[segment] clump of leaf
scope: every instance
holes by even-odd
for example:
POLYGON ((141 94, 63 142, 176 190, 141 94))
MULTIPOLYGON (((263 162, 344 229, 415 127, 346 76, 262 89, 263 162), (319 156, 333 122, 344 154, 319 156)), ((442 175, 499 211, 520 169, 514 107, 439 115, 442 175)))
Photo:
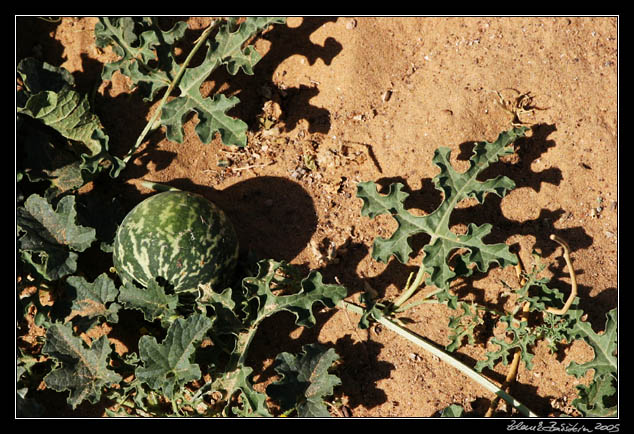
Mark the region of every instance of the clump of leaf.
MULTIPOLYGON (((421 216, 414 215, 404 207, 408 194, 401 183, 390 184, 386 194, 379 193, 375 182, 358 183, 357 196, 363 200, 362 215, 373 218, 386 213, 397 221, 397 228, 390 238, 376 238, 371 252, 374 259, 387 263, 392 256, 406 264, 414 253, 411 242, 412 237, 423 232, 431 238, 422 248, 423 258, 416 275, 411 275, 400 297, 391 302, 380 301, 363 294, 361 298, 364 308, 345 302, 344 307, 361 314, 360 327, 367 328, 372 320, 377 321, 428 350, 506 400, 525 415, 535 414, 479 374, 485 368, 493 368, 499 361, 506 365, 513 357, 513 365, 508 372, 511 380, 521 359, 529 370, 532 366, 533 349, 537 340, 544 340, 554 352, 559 344, 582 338, 595 349, 595 360, 582 365, 572 362, 567 371, 579 377, 594 368, 594 382, 589 386, 578 386, 580 396, 573 402, 584 415, 613 415, 616 411, 614 400, 616 380, 616 311, 610 312, 604 335, 595 334, 590 325, 580 320, 582 312, 577 308, 576 285, 572 271, 573 289, 566 303, 560 290, 549 288, 549 279, 537 277, 543 267, 535 267, 532 272, 521 276, 524 282, 516 292, 516 306, 511 312, 499 312, 478 304, 461 301, 449 291, 456 278, 469 276, 476 270, 485 273, 494 262, 502 266, 517 265, 518 261, 505 244, 488 244, 483 240, 493 229, 492 224, 469 224, 465 234, 454 233, 449 226, 452 212, 460 202, 473 197, 481 204, 490 192, 502 197, 515 187, 515 182, 504 176, 480 180, 481 172, 500 158, 513 152, 512 142, 526 134, 526 127, 517 127, 500 134, 495 142, 482 142, 475 145, 467 170, 459 174, 451 165, 449 148, 436 149, 433 160, 441 172, 432 179, 435 186, 443 195, 441 204, 431 213, 421 216), (464 365, 432 344, 401 326, 395 315, 414 305, 430 301, 433 296, 436 301, 463 312, 451 318, 449 325, 451 342, 444 349, 452 352, 458 349, 465 339, 470 345, 476 342, 476 330, 485 323, 485 314, 497 321, 501 333, 491 338, 485 359, 478 361, 474 368, 464 365), (418 290, 423 283, 436 288, 417 302, 404 305, 418 290), (525 319, 529 313, 542 313, 542 322, 530 325, 525 319)), ((570 269, 567 244, 556 237, 550 237, 564 247, 564 256, 570 269)), ((443 416, 460 416, 455 408, 447 408, 443 416)))
POLYGON ((52 357, 58 361, 58 366, 49 373, 44 379, 47 386, 58 391, 70 390, 68 402, 74 409, 85 400, 95 403, 100 400, 103 388, 119 382, 123 378, 111 369, 108 364, 109 357, 112 349, 106 335, 92 342, 90 346, 86 345, 82 339, 74 335, 70 324, 64 324, 56 323, 47 329, 46 342, 42 352, 52 357))
POLYGON ((617 308, 608 312, 605 326, 602 333, 595 332, 590 324, 580 320, 582 314, 581 310, 575 310, 574 315, 577 319, 572 335, 582 339, 590 345, 594 351, 594 357, 591 361, 581 364, 572 361, 566 371, 578 378, 584 376, 587 371, 592 369, 594 373, 592 382, 587 386, 581 385, 577 387, 579 395, 572 403, 585 417, 615 417, 617 413, 617 399, 618 368, 617 353, 618 348, 617 341, 618 336, 617 329, 617 308))
MULTIPOLYGON (((74 408, 85 400, 96 403, 103 393, 120 404, 109 410, 112 415, 134 414, 145 416, 178 415, 272 416, 267 404, 267 395, 255 390, 251 378, 253 370, 246 362, 250 346, 263 320, 282 311, 293 312, 298 326, 311 327, 316 321, 312 311, 316 304, 332 308, 346 296, 344 287, 324 283, 320 274, 314 271, 302 278, 290 264, 269 260, 263 260, 257 263, 257 272, 252 276, 244 278, 235 289, 229 288, 219 293, 202 286, 190 314, 184 315, 178 313, 180 301, 159 284, 151 285, 147 295, 138 288, 117 287, 112 279, 105 274, 90 282, 81 277, 70 276, 67 283, 73 288, 72 314, 63 321, 54 322, 48 327, 43 351, 55 364, 45 379, 47 386, 59 391, 70 391, 67 402, 74 408), (138 351, 122 357, 115 353, 105 335, 87 344, 73 329, 73 323, 117 324, 121 309, 139 309, 147 321, 162 320, 147 324, 147 334, 139 337, 138 351), (213 356, 209 355, 210 342, 213 356)), ((339 357, 332 351, 309 345, 299 357, 285 353, 279 357, 288 365, 280 368, 285 380, 271 389, 271 397, 297 409, 300 416, 325 415, 323 400, 340 381, 327 371, 339 357), (300 376, 293 380, 292 370, 300 369, 300 376), (299 377, 303 386, 296 386, 299 377)))
POLYGON ((79 253, 84 252, 96 239, 96 230, 79 224, 75 204, 75 196, 64 196, 57 204, 55 208, 44 197, 34 194, 27 198, 23 205, 17 208, 17 244, 20 260, 44 279, 50 281, 56 280, 76 272, 79 253))
POLYGON ((451 307, 456 308, 457 299, 449 293, 449 285, 458 277, 465 277, 473 274, 473 266, 485 273, 493 262, 503 266, 516 263, 516 257, 509 250, 506 244, 486 244, 483 239, 492 231, 492 225, 487 223, 480 226, 469 224, 466 234, 458 235, 449 228, 451 214, 458 204, 465 199, 474 198, 482 204, 487 194, 492 193, 502 197, 516 185, 509 177, 500 176, 482 181, 478 179, 480 173, 501 157, 515 152, 512 145, 515 140, 525 134, 526 128, 522 127, 501 133, 494 143, 482 142, 476 144, 469 162, 469 169, 462 173, 455 171, 450 163, 451 149, 442 147, 435 151, 433 161, 441 172, 432 179, 435 187, 443 193, 443 200, 436 210, 426 216, 416 216, 405 208, 405 202, 409 194, 403 191, 404 185, 400 183, 390 184, 387 194, 379 194, 375 182, 362 182, 358 184, 357 196, 363 200, 362 215, 373 218, 382 214, 391 215, 399 225, 390 238, 378 238, 374 241, 372 255, 377 261, 386 262, 393 256, 403 263, 407 263, 412 253, 411 238, 420 233, 427 233, 431 238, 423 248, 424 255, 419 274, 428 273, 426 283, 443 291, 437 294, 438 299, 448 301, 451 307), (450 258, 456 251, 463 252, 452 256, 453 265, 448 264, 450 258))
MULTIPOLYGON (((500 361, 506 366, 510 358, 519 350, 522 359, 528 369, 532 369, 533 348, 538 340, 545 340, 552 351, 556 351, 557 344, 570 340, 571 336, 569 332, 573 324, 570 320, 569 315, 555 315, 547 311, 552 307, 559 307, 563 302, 564 294, 557 289, 549 287, 550 279, 539 276, 545 265, 537 263, 530 273, 524 271, 521 275, 523 285, 515 291, 516 295, 515 308, 510 312, 495 312, 489 310, 489 314, 493 317, 502 330, 501 334, 490 339, 491 349, 486 353, 487 358, 477 362, 475 369, 481 371, 485 368, 493 369, 496 363, 500 361), (530 325, 521 315, 522 309, 526 305, 528 309, 522 313, 534 312, 541 313, 544 322, 530 325)), ((458 345, 454 345, 447 348, 455 351, 458 345)), ((539 255, 533 254, 534 259, 539 260, 539 255)), ((505 283, 506 288, 511 290, 511 286, 505 283)), ((474 343, 472 338, 469 343, 474 343)), ((452 322, 448 325, 452 328, 452 322)), ((482 311, 488 310, 483 307, 482 311)))
POLYGON ((341 383, 337 376, 327 373, 333 364, 339 359, 333 348, 327 349, 318 344, 311 344, 304 347, 302 354, 298 356, 288 353, 281 353, 276 357, 274 370, 281 375, 282 379, 268 386, 267 393, 271 398, 279 402, 282 408, 287 412, 292 409, 296 411, 299 417, 330 417, 328 409, 324 403, 326 397, 333 394, 333 389, 341 383))
MULTIPOLYGON (((19 64, 18 112, 19 148, 18 179, 30 182, 17 201, 18 302, 23 317, 18 318, 18 327, 44 326, 45 331, 34 351, 41 351, 37 358, 20 351, 17 362, 21 387, 17 389, 20 414, 40 414, 42 409, 26 385, 40 384, 65 394, 72 409, 84 402, 96 403, 107 398, 117 403, 106 411, 110 415, 170 416, 207 415, 270 416, 266 395, 253 389, 251 368, 246 362, 250 346, 263 320, 283 310, 295 314, 297 326, 311 327, 316 321, 312 310, 318 305, 333 307, 347 295, 344 287, 324 283, 320 274, 314 270, 304 277, 288 263, 266 260, 258 262, 256 270, 219 293, 202 284, 197 294, 176 295, 159 280, 142 289, 128 283, 118 287, 118 280, 107 271, 90 280, 85 276, 96 270, 80 270, 80 256, 98 242, 104 254, 110 241, 93 214, 98 207, 90 195, 76 195, 76 190, 106 168, 112 178, 117 176, 149 130, 163 124, 170 140, 182 141, 184 119, 194 111, 198 116, 197 135, 207 143, 217 132, 227 145, 245 146, 247 124, 226 114, 239 101, 234 97, 201 95, 201 84, 222 64, 232 76, 241 70, 250 75, 260 56, 249 42, 269 25, 285 21, 278 18, 249 17, 242 21, 236 19, 214 20, 197 41, 184 62, 178 64, 173 48, 185 38, 186 23, 179 22, 167 32, 159 28, 156 18, 101 18, 95 30, 98 47, 112 46, 121 59, 104 67, 102 79, 109 79, 116 70, 128 76, 149 101, 164 92, 160 106, 135 145, 122 160, 108 154, 108 138, 91 109, 88 98, 78 92, 68 71, 28 58, 19 64), (98 334, 109 327, 125 327, 118 321, 125 310, 139 311, 141 325, 126 331, 133 335, 138 331, 137 350, 117 354, 107 336, 98 334), (191 67, 189 63, 199 49, 207 49, 199 65, 191 67), (40 302, 42 291, 51 295, 51 305, 40 302), (31 368, 37 364, 41 372, 32 378, 31 368), (50 183, 43 195, 40 180, 50 183), (36 319, 28 325, 27 314, 36 319), (30 129, 39 124, 42 130, 30 129)), ((310 379, 323 388, 309 387, 292 395, 301 414, 320 413, 323 399, 339 381, 326 371, 338 356, 326 349, 310 379)), ((309 346, 299 360, 319 356, 309 346)))
MULTIPOLYGON (((214 341, 216 355, 225 351, 229 357, 224 362, 214 356, 214 362, 205 367, 211 378, 190 395, 191 405, 205 408, 212 411, 205 398, 213 396, 216 404, 214 412, 228 416, 271 416, 266 403, 267 396, 254 390, 251 378, 254 370, 246 364, 250 346, 259 326, 263 320, 282 311, 292 312, 296 317, 296 323, 301 326, 310 327, 316 323, 312 310, 315 303, 333 308, 347 293, 344 287, 323 283, 321 275, 313 271, 303 278, 297 277, 297 271, 288 264, 271 260, 263 260, 257 263, 257 271, 254 276, 244 278, 237 289, 228 288, 220 294, 202 286, 196 303, 198 312, 210 314, 194 313, 185 319, 179 318, 172 322, 163 341, 159 343, 154 337, 143 336, 139 342, 139 358, 136 369, 138 393, 147 393, 147 388, 154 391, 160 391, 170 400, 185 399, 183 386, 188 382, 201 380, 201 368, 192 362, 192 357, 199 343, 205 335, 214 341)), ((145 298, 130 297, 130 289, 122 288, 123 303, 127 307, 140 308, 146 315, 150 301, 145 298)), ((173 312, 166 301, 163 309, 151 310, 170 316, 173 312)), ((168 300, 159 286, 152 290, 159 294, 159 300, 168 300)), ((320 373, 316 373, 314 381, 322 381, 320 373)))
POLYGON ((18 177, 26 177, 32 182, 45 180, 51 183, 50 191, 56 195, 79 188, 102 170, 107 170, 112 178, 117 176, 125 165, 122 161, 109 153, 109 139, 91 105, 88 96, 77 91, 73 77, 67 70, 40 61, 34 58, 25 58, 18 63, 17 70, 19 82, 16 96, 18 119, 17 125, 18 147, 18 177), (39 124, 40 128, 30 128, 34 122, 39 124))
POLYGON ((156 18, 142 17, 120 17, 116 18, 101 18, 95 28, 96 46, 103 48, 111 45, 120 59, 104 66, 101 79, 108 80, 116 70, 129 77, 145 98, 151 102, 164 90, 163 97, 152 118, 126 157, 126 162, 141 143, 148 131, 161 125, 165 127, 166 136, 169 140, 181 143, 184 137, 183 126, 189 114, 196 113, 199 118, 195 130, 202 143, 210 143, 216 133, 220 134, 223 144, 235 146, 245 146, 247 125, 244 121, 232 117, 227 113, 240 102, 236 96, 228 98, 221 94, 209 96, 201 94, 201 86, 219 66, 224 65, 232 76, 241 70, 251 76, 254 72, 254 67, 261 57, 249 41, 272 24, 285 23, 285 18, 263 17, 248 17, 239 23, 238 18, 216 19, 202 34, 183 63, 179 65, 174 52, 175 45, 184 39, 187 26, 185 22, 177 22, 170 30, 161 30, 156 18), (206 49, 202 62, 196 66, 189 66, 194 54, 201 49, 206 49), (216 30, 213 40, 210 35, 216 30))
POLYGON ((238 309, 229 312, 225 301, 211 301, 207 303, 231 319, 227 323, 237 326, 232 329, 225 329, 223 333, 233 335, 234 343, 225 374, 214 382, 214 389, 223 391, 227 402, 238 394, 243 406, 230 408, 231 412, 238 415, 270 415, 264 405, 265 396, 254 391, 249 379, 252 369, 245 364, 248 350, 257 329, 263 320, 281 311, 287 311, 294 314, 297 326, 310 327, 315 326, 316 320, 312 312, 313 305, 317 303, 333 309, 346 295, 348 290, 339 285, 325 284, 320 273, 312 271, 305 277, 300 279, 293 267, 286 263, 269 260, 258 261, 258 270, 255 276, 242 279, 242 292, 239 297, 238 309))

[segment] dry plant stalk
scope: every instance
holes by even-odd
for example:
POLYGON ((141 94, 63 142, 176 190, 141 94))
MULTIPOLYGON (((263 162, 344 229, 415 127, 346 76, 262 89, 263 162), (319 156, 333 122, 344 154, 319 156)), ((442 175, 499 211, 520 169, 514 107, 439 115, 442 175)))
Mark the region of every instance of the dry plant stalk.
MULTIPOLYGON (((568 310, 572 304, 577 294, 577 285, 575 273, 571 263, 569 247, 565 241, 553 233, 549 238, 561 245, 563 249, 563 256, 567 265, 571 280, 571 291, 565 304, 560 310, 550 307, 545 311, 557 315, 564 315, 568 310)), ((519 364, 521 357, 521 349, 517 348, 515 352, 506 377, 501 389, 508 392, 511 384, 515 381, 518 371, 519 364)), ((526 280, 523 276, 523 269, 519 255, 517 255, 518 263, 515 267, 516 273, 519 280, 520 287, 525 286, 526 280)), ((484 417, 491 417, 498 405, 500 397, 496 396, 490 405, 484 417)), ((526 322, 530 306, 530 302, 525 302, 522 308, 521 315, 519 321, 526 322)))

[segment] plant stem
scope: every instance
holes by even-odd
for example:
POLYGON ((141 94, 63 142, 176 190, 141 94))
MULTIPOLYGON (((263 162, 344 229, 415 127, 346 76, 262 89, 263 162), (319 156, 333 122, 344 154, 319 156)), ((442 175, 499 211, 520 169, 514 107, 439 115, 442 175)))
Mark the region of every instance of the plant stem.
POLYGON ((568 310, 572 304, 577 295, 577 285, 575 272, 571 262, 570 254, 570 250, 567 242, 562 239, 553 233, 550 237, 551 240, 555 241, 562 246, 563 250, 563 255, 567 265, 570 276, 571 282, 571 292, 565 304, 561 309, 557 309, 550 307, 546 311, 557 315, 564 315, 568 310))
POLYGON ((179 72, 169 85, 153 115, 138 138, 135 144, 122 160, 126 163, 128 162, 144 140, 148 132, 154 128, 155 123, 161 112, 164 105, 174 89, 179 83, 189 63, 199 49, 204 43, 212 32, 217 26, 222 21, 218 19, 213 21, 197 40, 195 45, 181 66, 179 72))
POLYGON ((421 264, 419 268, 416 276, 413 282, 410 285, 409 279, 405 289, 403 293, 394 301, 393 305, 394 309, 397 309, 413 295, 416 291, 422 282, 425 272, 423 264, 421 264))
MULTIPOLYGON (((502 389, 478 373, 474 370, 424 338, 408 329, 398 325, 386 316, 375 319, 380 323, 399 335, 427 351, 458 370, 489 391, 500 397, 515 408, 525 416, 532 417, 538 417, 537 415, 502 389)), ((341 301, 339 306, 347 310, 361 315, 364 311, 363 307, 345 301, 341 301)))

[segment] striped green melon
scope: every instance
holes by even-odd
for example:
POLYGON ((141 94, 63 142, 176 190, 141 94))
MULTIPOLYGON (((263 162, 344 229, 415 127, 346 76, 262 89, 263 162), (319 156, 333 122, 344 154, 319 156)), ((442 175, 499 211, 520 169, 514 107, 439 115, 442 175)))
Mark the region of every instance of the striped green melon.
POLYGON ((150 281, 161 278, 171 285, 175 292, 197 289, 199 284, 209 284, 213 288, 223 290, 221 286, 227 283, 236 265, 238 253, 238 242, 235 230, 223 211, 200 195, 182 191, 165 191, 145 199, 129 212, 118 228, 114 243, 113 260, 116 271, 124 282, 134 282, 146 287, 150 281))

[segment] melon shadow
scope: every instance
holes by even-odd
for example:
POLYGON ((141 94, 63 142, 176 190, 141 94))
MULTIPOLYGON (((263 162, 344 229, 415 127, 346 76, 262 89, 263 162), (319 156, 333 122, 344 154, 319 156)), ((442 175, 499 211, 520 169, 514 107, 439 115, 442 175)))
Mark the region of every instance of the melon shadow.
POLYGON ((178 179, 168 182, 171 186, 184 190, 200 194, 216 204, 226 213, 236 229, 242 252, 249 251, 258 258, 291 261, 307 246, 317 226, 318 221, 312 197, 308 193, 300 184, 281 177, 269 176, 261 176, 239 182, 222 190, 196 184, 187 179, 178 179))

